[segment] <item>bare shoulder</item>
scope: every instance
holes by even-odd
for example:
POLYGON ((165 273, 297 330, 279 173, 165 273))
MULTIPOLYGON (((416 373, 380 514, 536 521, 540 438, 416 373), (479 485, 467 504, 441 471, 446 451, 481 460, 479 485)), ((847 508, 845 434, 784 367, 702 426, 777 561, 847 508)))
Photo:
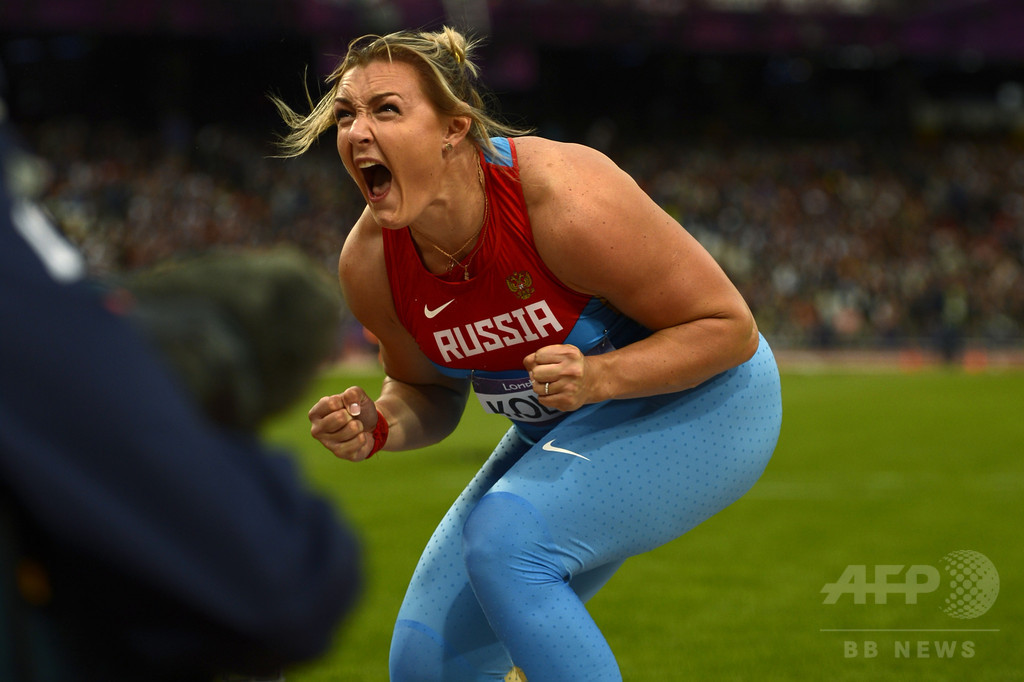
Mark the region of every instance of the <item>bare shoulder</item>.
POLYGON ((559 142, 539 137, 525 137, 515 139, 521 179, 528 203, 541 202, 566 195, 586 188, 595 177, 620 175, 621 171, 606 155, 592 148, 580 144, 559 142))
POLYGON ((631 177, 603 153, 583 145, 554 142, 537 138, 525 138, 517 147, 523 188, 536 246, 543 259, 566 284, 581 291, 606 295, 606 286, 618 286, 616 281, 595 281, 593 263, 600 262, 611 266, 610 251, 625 248, 623 244, 631 241, 633 230, 642 225, 651 230, 655 224, 678 226, 656 206, 631 177))
POLYGON ((633 179, 602 152, 580 144, 559 142, 533 137, 516 141, 524 195, 535 233, 541 235, 555 228, 568 239, 580 236, 572 233, 573 227, 588 229, 593 226, 593 220, 617 211, 615 204, 631 204, 642 198, 644 194, 633 179))
POLYGON ((354 315, 366 326, 370 328, 381 326, 386 320, 394 320, 393 306, 381 304, 391 300, 384 258, 381 229, 367 209, 359 218, 344 242, 339 259, 339 281, 346 303, 354 315))
POLYGON ((365 280, 366 275, 381 268, 383 264, 383 244, 381 236, 381 228, 373 219, 367 208, 361 215, 346 238, 341 251, 339 262, 339 275, 343 287, 349 284, 365 280))

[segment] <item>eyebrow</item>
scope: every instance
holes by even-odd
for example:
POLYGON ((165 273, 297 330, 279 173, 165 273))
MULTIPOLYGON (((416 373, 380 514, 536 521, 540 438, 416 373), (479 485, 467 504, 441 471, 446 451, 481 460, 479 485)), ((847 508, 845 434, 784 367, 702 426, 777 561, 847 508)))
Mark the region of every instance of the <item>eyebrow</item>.
MULTIPOLYGON (((401 95, 396 92, 389 91, 376 94, 369 99, 369 103, 372 104, 389 97, 394 96, 402 99, 401 95)), ((352 106, 352 102, 348 98, 338 95, 333 102, 351 106, 352 106)))

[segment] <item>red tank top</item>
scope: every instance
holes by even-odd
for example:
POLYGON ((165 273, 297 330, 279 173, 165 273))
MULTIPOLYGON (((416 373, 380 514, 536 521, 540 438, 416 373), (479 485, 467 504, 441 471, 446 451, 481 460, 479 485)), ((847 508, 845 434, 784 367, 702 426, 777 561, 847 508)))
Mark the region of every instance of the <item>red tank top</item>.
POLYGON ((476 253, 469 251, 469 280, 463 280, 460 267, 453 268, 459 279, 453 281, 433 274, 424 267, 408 228, 383 231, 385 259, 394 304, 401 322, 413 336, 422 350, 437 366, 451 370, 499 372, 522 369, 525 356, 543 346, 565 342, 592 297, 569 289, 552 274, 537 252, 521 186, 515 146, 511 139, 495 138, 500 153, 494 157, 480 154, 489 208, 476 253))

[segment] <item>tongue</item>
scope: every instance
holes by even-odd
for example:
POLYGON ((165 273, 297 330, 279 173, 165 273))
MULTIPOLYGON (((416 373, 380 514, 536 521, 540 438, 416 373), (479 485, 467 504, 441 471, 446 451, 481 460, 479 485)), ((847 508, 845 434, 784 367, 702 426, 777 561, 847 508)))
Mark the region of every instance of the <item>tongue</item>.
POLYGON ((388 169, 379 165, 372 168, 369 178, 369 184, 370 192, 375 196, 380 196, 386 193, 390 187, 391 183, 392 175, 388 169))

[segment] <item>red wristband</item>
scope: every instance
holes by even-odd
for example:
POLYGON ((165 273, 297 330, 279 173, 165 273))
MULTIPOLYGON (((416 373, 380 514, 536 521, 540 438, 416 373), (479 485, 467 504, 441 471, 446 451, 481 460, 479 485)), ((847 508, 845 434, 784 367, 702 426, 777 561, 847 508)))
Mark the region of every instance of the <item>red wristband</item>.
POLYGON ((389 426, 385 418, 379 410, 377 410, 377 422, 372 432, 373 440, 373 446, 369 454, 366 458, 367 460, 377 452, 383 448, 387 440, 389 432, 389 426))

